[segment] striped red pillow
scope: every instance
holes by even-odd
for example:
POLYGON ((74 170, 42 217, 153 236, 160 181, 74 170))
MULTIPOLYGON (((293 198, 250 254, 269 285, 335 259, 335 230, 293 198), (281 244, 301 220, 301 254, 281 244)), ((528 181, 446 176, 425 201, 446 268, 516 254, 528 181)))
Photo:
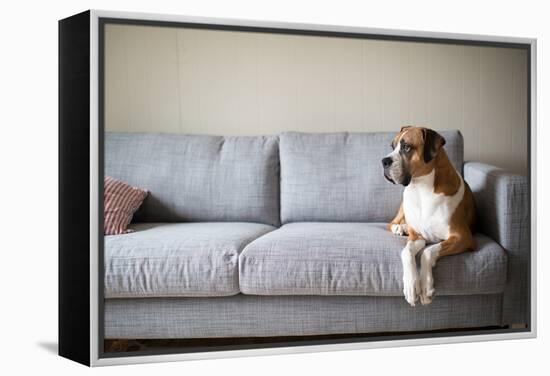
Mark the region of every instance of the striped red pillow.
POLYGON ((104 182, 104 235, 111 235, 123 234, 133 232, 126 228, 130 223, 135 212, 141 205, 149 191, 133 187, 124 182, 105 175, 104 182))

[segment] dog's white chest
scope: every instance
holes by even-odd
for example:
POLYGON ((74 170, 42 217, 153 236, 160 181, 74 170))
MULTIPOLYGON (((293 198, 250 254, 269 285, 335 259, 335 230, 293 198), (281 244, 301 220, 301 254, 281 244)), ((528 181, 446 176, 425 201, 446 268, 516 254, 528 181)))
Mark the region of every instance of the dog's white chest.
POLYGON ((462 180, 460 188, 455 195, 449 196, 434 193, 434 170, 429 174, 412 180, 410 184, 405 188, 403 196, 403 208, 407 225, 413 229, 423 237, 428 243, 436 243, 447 239, 449 235, 449 226, 451 217, 462 200, 464 193, 464 184, 462 180))

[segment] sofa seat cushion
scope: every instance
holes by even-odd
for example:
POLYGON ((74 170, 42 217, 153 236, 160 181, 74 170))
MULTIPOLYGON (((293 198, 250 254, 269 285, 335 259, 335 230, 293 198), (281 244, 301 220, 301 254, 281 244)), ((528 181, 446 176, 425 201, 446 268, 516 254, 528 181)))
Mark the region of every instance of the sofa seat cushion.
MULTIPOLYGON (((259 238, 246 246, 239 259, 239 278, 241 292, 246 294, 269 295, 346 295, 401 296, 403 287, 400 253, 407 241, 406 237, 397 236, 387 231, 384 223, 290 223, 259 238)), ((507 257, 504 250, 495 242, 486 236, 477 233, 478 250, 441 258, 434 269, 435 290, 437 295, 460 295, 501 293, 504 289, 506 280, 507 257)))
POLYGON ((104 247, 105 281, 105 298, 133 297, 212 296, 227 296, 239 293, 238 278, 238 257, 243 248, 253 240, 275 228, 268 225, 249 223, 144 223, 132 225, 133 233, 105 237, 104 247))

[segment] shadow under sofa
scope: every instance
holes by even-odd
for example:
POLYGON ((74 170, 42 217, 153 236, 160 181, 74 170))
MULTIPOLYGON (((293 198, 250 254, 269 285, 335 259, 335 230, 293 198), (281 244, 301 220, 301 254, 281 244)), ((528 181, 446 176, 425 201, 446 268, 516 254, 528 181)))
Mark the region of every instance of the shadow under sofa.
POLYGON ((105 138, 105 174, 149 190, 149 196, 134 217, 133 233, 104 237, 104 339, 146 339, 303 336, 357 333, 402 332, 528 324, 528 271, 529 249, 528 187, 526 178, 482 163, 463 163, 463 140, 459 131, 441 132, 447 141, 445 149, 457 170, 462 173, 475 195, 480 230, 475 236, 479 250, 439 259, 434 271, 436 296, 431 305, 410 307, 403 297, 400 252, 407 240, 384 229, 399 207, 403 187, 389 184, 382 176, 380 159, 389 152, 393 133, 330 133, 326 134, 284 133, 278 136, 232 137, 131 133, 106 133, 105 138))

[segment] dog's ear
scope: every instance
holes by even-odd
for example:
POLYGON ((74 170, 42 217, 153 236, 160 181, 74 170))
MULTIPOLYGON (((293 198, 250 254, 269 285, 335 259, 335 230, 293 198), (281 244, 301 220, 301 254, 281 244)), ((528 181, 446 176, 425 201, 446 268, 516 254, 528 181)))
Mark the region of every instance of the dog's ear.
POLYGON ((400 133, 401 133, 405 130, 409 128, 411 128, 411 126, 402 126, 401 131, 400 129, 400 133))
POLYGON ((424 140, 424 147, 423 154, 424 162, 427 163, 434 159, 437 154, 441 148, 445 145, 446 141, 440 134, 435 131, 431 129, 424 128, 422 131, 424 140))

